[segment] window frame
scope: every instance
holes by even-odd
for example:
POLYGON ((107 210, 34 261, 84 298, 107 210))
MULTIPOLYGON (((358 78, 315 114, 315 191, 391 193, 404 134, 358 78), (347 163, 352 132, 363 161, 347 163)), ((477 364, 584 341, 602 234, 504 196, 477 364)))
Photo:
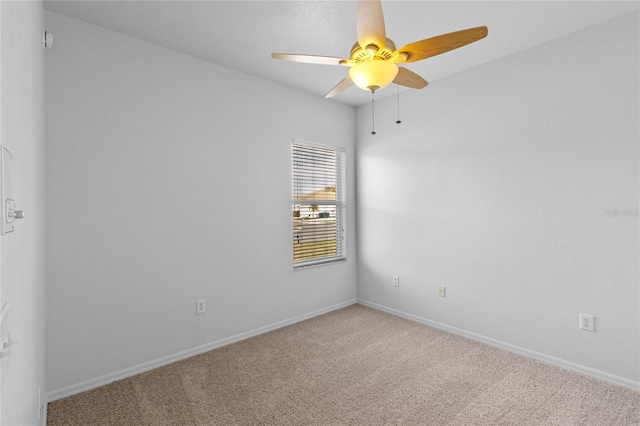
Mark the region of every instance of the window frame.
MULTIPOLYGON (((292 211, 292 255, 293 269, 295 270, 330 264, 347 260, 347 240, 346 236, 347 226, 346 179, 346 148, 293 139, 291 146, 292 187, 291 201, 292 211), (296 244, 300 244, 300 236, 299 229, 303 219, 295 216, 296 206, 311 206, 316 205, 322 209, 322 207, 335 206, 335 254, 314 257, 296 261, 296 244), (311 187, 300 183, 304 177, 309 177, 308 172, 296 174, 296 170, 300 170, 299 165, 300 157, 305 149, 309 152, 314 150, 334 152, 335 158, 335 180, 329 181, 335 185, 335 200, 304 198, 299 197, 309 194, 301 194, 300 191, 310 191, 311 187)), ((318 188, 327 187, 327 181, 322 179, 323 183, 318 188)), ((327 171, 323 168, 318 174, 327 171)), ((299 215, 303 212, 299 209, 299 215)), ((313 220, 313 211, 311 218, 313 220)))

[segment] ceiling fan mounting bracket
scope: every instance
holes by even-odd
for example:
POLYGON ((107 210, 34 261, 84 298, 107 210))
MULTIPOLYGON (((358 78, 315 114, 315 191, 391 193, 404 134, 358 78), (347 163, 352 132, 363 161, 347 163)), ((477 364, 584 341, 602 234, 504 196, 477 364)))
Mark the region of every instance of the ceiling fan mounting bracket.
POLYGON ((410 56, 411 55, 405 52, 395 52, 393 60, 393 62, 398 63, 403 63, 407 61, 409 58, 410 56))

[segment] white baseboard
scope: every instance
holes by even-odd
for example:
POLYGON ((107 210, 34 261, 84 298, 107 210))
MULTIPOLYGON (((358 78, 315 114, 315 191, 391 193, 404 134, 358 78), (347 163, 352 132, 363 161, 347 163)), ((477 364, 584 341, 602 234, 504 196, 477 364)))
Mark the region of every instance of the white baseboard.
POLYGON ((379 310, 442 330, 465 337, 524 356, 576 372, 617 385, 637 391, 640 391, 640 382, 634 381, 575 363, 541 353, 471 332, 467 331, 411 314, 371 302, 359 298, 358 303, 379 310))
POLYGON ((290 325, 339 309, 358 303, 356 299, 352 299, 347 301, 310 312, 301 316, 281 321, 199 346, 154 360, 150 361, 116 372, 51 391, 47 395, 47 403, 70 396, 148 371, 224 346, 262 334, 290 325))

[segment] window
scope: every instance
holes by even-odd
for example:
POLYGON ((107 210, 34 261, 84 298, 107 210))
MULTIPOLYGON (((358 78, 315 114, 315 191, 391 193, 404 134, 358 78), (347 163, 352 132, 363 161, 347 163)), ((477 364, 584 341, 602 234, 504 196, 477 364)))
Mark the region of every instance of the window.
POLYGON ((292 141, 293 189, 292 201, 293 213, 293 259, 294 269, 337 261, 346 260, 346 172, 345 149, 302 142, 292 141))

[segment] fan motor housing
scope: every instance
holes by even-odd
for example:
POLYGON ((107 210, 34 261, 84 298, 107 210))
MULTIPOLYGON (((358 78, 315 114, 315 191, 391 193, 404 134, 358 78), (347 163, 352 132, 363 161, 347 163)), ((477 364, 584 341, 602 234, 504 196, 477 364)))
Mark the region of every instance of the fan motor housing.
MULTIPOLYGON (((386 43, 384 48, 380 49, 375 46, 371 46, 378 49, 375 52, 374 58, 378 58, 383 60, 387 60, 392 59, 393 53, 396 49, 394 42, 390 39, 386 37, 386 43)), ((358 62, 362 62, 369 59, 374 59, 371 56, 370 51, 361 47, 357 41, 353 46, 351 50, 350 56, 351 60, 358 62)))

